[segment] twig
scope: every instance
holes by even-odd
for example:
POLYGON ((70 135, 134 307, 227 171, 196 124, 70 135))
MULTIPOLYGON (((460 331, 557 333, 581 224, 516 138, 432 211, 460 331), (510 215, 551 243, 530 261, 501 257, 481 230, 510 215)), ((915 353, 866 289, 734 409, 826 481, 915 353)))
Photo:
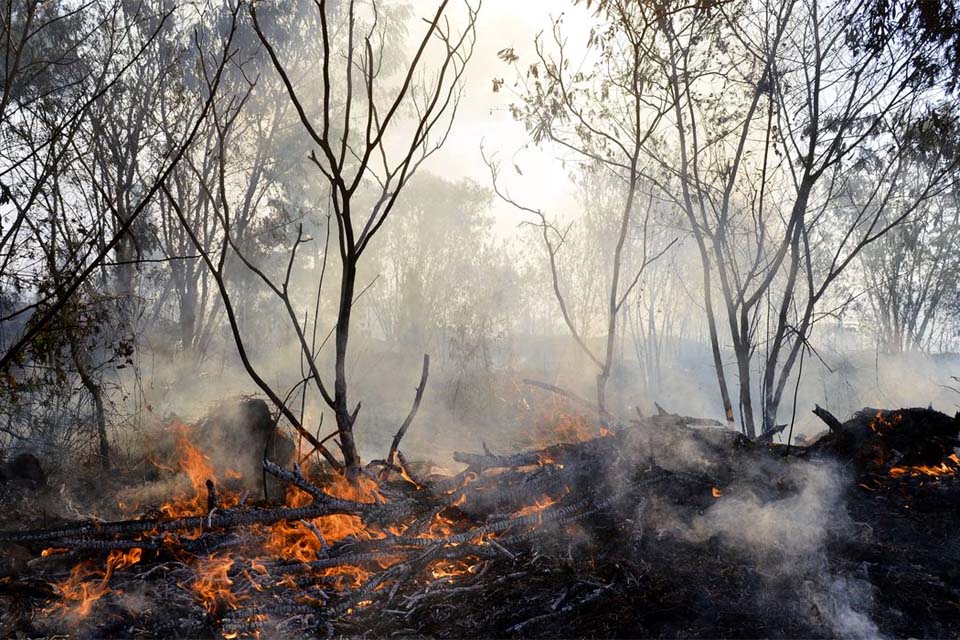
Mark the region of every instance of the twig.
POLYGON ((386 459, 388 463, 394 464, 400 442, 415 417, 420 405, 425 388, 428 376, 430 359, 429 354, 424 354, 423 358, 422 371, 419 385, 416 390, 415 399, 410 411, 397 432, 394 437, 388 455, 386 459))

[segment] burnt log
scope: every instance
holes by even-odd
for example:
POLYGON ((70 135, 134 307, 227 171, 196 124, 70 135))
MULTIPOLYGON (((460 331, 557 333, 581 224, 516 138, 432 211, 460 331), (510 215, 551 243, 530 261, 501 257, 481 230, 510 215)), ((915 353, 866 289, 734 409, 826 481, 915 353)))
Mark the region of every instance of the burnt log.
POLYGON ((829 428, 832 432, 839 432, 843 430, 842 424, 840 422, 832 413, 816 404, 813 413, 823 421, 829 428))
POLYGON ((815 451, 828 451, 850 461, 862 471, 887 473, 894 467, 928 466, 941 464, 960 444, 960 416, 950 416, 930 408, 905 408, 894 410, 862 409, 843 423, 823 408, 817 407, 814 412, 819 417, 830 427, 830 432, 809 447, 815 451))
POLYGON ((507 456, 501 456, 493 454, 478 454, 458 451, 453 453, 454 460, 476 470, 529 466, 538 464, 541 456, 536 452, 524 452, 507 456))
POLYGON ((723 423, 714 419, 689 416, 673 413, 668 411, 658 403, 654 402, 657 414, 645 417, 637 407, 638 419, 630 419, 630 423, 640 426, 673 427, 701 426, 722 427, 723 423))

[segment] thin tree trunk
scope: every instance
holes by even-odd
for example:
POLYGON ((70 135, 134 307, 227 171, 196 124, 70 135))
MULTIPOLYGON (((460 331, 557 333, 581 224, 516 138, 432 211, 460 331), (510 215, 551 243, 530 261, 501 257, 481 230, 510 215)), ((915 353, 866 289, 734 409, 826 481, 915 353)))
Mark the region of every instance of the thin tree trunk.
POLYGON ((357 451, 353 432, 356 410, 352 413, 348 408, 346 370, 346 362, 349 331, 356 277, 356 263, 354 257, 348 253, 343 268, 336 335, 335 387, 334 408, 345 466, 348 476, 355 477, 360 471, 360 461, 357 451))
POLYGON ((735 348, 739 377, 739 389, 741 417, 746 435, 752 439, 756 437, 756 429, 754 416, 752 399, 749 344, 741 344, 735 348))
POLYGON ((106 471, 110 469, 109 446, 106 429, 106 422, 102 390, 99 384, 93 379, 78 352, 78 346, 71 340, 70 348, 72 359, 80 376, 82 384, 90 394, 93 402, 97 427, 99 457, 101 469, 106 471))
POLYGON ((698 242, 701 246, 701 254, 703 270, 704 290, 704 300, 707 319, 712 353, 727 426, 731 430, 735 429, 733 407, 730 397, 720 348, 715 315, 713 307, 711 294, 712 288, 711 283, 710 262, 701 238, 698 236, 698 242))

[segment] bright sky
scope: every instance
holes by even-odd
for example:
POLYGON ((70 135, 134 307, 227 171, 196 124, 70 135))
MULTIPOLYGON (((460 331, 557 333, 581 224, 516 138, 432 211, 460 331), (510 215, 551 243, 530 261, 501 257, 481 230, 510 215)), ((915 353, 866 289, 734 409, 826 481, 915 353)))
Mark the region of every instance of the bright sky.
MULTIPOLYGON (((425 166, 426 170, 451 179, 470 178, 484 186, 490 186, 489 172, 480 155, 481 141, 488 156, 495 153, 501 161, 501 179, 513 196, 524 204, 554 212, 570 206, 570 191, 567 187, 566 173, 550 151, 522 148, 529 138, 522 124, 515 122, 506 108, 512 99, 509 91, 492 92, 493 77, 503 77, 509 85, 515 77, 515 71, 496 56, 499 50, 510 47, 520 56, 519 65, 524 68, 534 61, 533 39, 542 31, 549 33, 552 18, 564 15, 564 30, 573 46, 585 42, 589 31, 589 14, 581 7, 574 7, 571 0, 484 0, 478 18, 476 48, 466 74, 466 91, 450 138, 444 148, 425 166), (512 169, 515 162, 523 172, 522 178, 512 169)), ((493 205, 500 232, 510 232, 524 216, 508 205, 498 202, 493 205)), ((421 16, 436 10, 435 0, 414 0, 414 11, 421 16)), ((452 11, 460 12, 455 0, 449 4, 452 11)))

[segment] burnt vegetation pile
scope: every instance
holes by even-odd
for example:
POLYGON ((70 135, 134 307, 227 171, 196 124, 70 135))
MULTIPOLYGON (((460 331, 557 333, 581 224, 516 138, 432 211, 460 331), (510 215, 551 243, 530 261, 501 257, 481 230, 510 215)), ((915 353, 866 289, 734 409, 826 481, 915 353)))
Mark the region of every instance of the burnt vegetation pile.
POLYGON ((4 636, 69 633, 85 637, 300 637, 304 634, 451 637, 759 637, 830 637, 867 633, 943 637, 960 634, 960 547, 954 534, 960 524, 960 480, 956 477, 958 420, 927 409, 864 410, 845 423, 818 409, 831 431, 808 448, 759 443, 724 429, 689 426, 702 421, 662 412, 617 429, 597 426, 592 438, 526 451, 459 452, 453 457, 467 467, 455 475, 431 474, 399 455, 370 463, 356 482, 313 468, 263 462, 263 471, 286 488, 283 504, 256 499, 258 480, 215 477, 209 459, 192 443, 189 427, 178 427, 178 461, 157 466, 190 478, 193 493, 139 510, 127 520, 50 522, 42 528, 14 528, 1 533, 7 557, 0 587, 4 636))

